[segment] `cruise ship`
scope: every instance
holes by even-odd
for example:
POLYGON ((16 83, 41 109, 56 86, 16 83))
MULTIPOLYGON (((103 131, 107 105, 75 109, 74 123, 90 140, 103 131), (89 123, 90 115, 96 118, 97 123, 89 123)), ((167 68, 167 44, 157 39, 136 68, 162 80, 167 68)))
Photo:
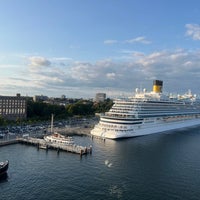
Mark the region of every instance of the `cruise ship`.
POLYGON ((193 126, 200 125, 200 100, 197 95, 193 95, 190 91, 183 95, 173 95, 171 94, 167 95, 162 92, 163 86, 163 81, 159 80, 153 80, 153 91, 147 92, 145 88, 141 91, 137 88, 133 97, 120 99, 116 99, 112 107, 109 111, 104 114, 100 116, 100 120, 98 124, 91 130, 91 134, 98 137, 113 139, 132 137, 164 132, 193 126))

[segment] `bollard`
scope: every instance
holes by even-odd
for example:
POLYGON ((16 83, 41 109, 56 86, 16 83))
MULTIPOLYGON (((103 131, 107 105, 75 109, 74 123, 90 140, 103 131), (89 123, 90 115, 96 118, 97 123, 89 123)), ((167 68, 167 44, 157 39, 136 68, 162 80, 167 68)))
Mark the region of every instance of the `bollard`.
POLYGON ((83 150, 81 148, 80 154, 81 159, 82 158, 83 150))
POLYGON ((92 146, 90 144, 90 154, 92 154, 92 146))

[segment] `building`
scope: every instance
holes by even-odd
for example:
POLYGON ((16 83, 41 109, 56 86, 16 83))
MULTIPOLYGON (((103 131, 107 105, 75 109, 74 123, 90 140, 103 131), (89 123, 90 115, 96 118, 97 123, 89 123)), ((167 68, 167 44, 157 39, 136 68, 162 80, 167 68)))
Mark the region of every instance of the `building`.
POLYGON ((62 99, 66 99, 66 95, 62 95, 61 98, 62 99))
POLYGON ((104 102, 106 98, 106 94, 104 93, 97 93, 95 99, 96 102, 104 102))
POLYGON ((40 100, 40 102, 43 101, 47 101, 49 99, 48 96, 39 95, 35 95, 33 98, 34 103, 35 102, 39 102, 40 100))
POLYGON ((26 99, 25 97, 21 97, 20 94, 15 95, 17 96, 0 96, 0 116, 4 118, 4 119, 13 120, 22 119, 26 119, 27 115, 27 104, 26 99))

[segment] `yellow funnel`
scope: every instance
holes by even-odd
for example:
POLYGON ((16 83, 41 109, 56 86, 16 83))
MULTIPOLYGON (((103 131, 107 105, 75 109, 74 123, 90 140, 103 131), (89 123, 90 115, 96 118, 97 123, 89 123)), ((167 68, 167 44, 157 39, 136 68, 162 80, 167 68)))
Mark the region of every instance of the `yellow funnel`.
POLYGON ((153 83, 153 92, 158 93, 162 93, 162 91, 163 81, 159 80, 154 80, 153 83))

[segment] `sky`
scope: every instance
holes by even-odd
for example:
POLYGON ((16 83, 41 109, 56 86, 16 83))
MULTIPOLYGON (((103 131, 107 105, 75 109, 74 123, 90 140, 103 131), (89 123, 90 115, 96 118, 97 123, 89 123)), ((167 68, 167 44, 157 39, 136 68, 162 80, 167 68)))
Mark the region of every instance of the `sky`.
POLYGON ((60 97, 64 95, 69 98, 93 98, 97 92, 107 93, 107 97, 117 97, 132 94, 136 88, 145 88, 151 91, 153 79, 163 80, 163 91, 174 93, 184 93, 190 89, 193 93, 200 94, 200 0, 194 0, 71 0, 1 0, 0 13, 0 95, 8 95, 13 96, 19 93, 23 96, 45 95, 51 97, 60 97))

